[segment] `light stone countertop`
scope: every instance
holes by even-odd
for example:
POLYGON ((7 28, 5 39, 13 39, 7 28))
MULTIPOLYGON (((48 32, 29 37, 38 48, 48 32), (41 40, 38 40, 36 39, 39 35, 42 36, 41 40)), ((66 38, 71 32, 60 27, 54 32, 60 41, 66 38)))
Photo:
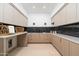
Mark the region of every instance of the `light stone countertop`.
MULTIPOLYGON (((42 34, 51 34, 62 38, 66 39, 75 43, 78 43, 79 45, 79 38, 77 37, 70 36, 68 35, 61 34, 55 33, 57 34, 49 33, 39 33, 42 34)), ((28 33, 26 32, 22 32, 18 33, 15 33, 7 35, 1 35, 0 38, 6 38, 19 35, 26 34, 28 33)), ((32 33, 35 34, 39 34, 37 33, 32 33)), ((29 34, 30 34, 30 33, 29 32, 29 34)))
POLYGON ((55 33, 57 34, 53 34, 51 35, 55 35, 62 38, 66 39, 75 43, 78 43, 79 45, 79 38, 77 37, 70 36, 68 35, 61 34, 55 33))
POLYGON ((1 35, 0 38, 6 38, 15 36, 25 34, 28 32, 18 32, 20 33, 15 33, 7 35, 1 35))

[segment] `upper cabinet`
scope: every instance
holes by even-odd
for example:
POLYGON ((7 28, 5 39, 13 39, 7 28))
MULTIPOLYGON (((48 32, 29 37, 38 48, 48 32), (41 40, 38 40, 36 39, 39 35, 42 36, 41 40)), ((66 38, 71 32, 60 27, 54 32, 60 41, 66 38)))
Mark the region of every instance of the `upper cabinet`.
POLYGON ((2 22, 3 12, 3 5, 4 4, 0 3, 0 22, 2 22))
POLYGON ((58 13, 57 15, 53 17, 54 26, 56 26, 60 25, 60 19, 59 21, 60 18, 58 13))
POLYGON ((63 7, 52 19, 53 23, 54 21, 54 26, 58 26, 63 25, 66 23, 66 8, 63 7))
POLYGON ((67 19, 65 20, 67 20, 66 24, 68 24, 76 22, 76 4, 74 3, 70 3, 64 8, 66 8, 66 12, 67 16, 66 15, 67 19))
POLYGON ((14 23, 15 19, 12 17, 14 17, 13 14, 14 14, 14 10, 15 10, 10 4, 4 3, 3 10, 3 22, 5 23, 12 24, 16 24, 14 23), (14 20, 13 21, 13 19, 14 19, 14 20))
POLYGON ((57 26, 69 24, 77 22, 79 22, 78 18, 79 19, 78 13, 79 15, 79 9, 78 11, 79 7, 79 4, 73 3, 68 3, 70 4, 65 4, 67 5, 63 6, 62 10, 61 8, 59 12, 57 12, 57 14, 52 18, 52 22, 53 20, 55 24, 53 25, 56 26, 57 26))
POLYGON ((66 8, 64 7, 60 10, 59 15, 60 15, 60 19, 59 22, 60 20, 60 25, 62 25, 66 24, 67 21, 65 20, 67 19, 66 16, 66 8))
POLYGON ((79 3, 77 3, 77 17, 76 22, 79 22, 79 3))
POLYGON ((3 19, 3 23, 11 24, 15 25, 22 26, 26 27, 27 25, 27 19, 17 8, 10 4, 6 3, 4 3, 3 6, 3 17, 2 15, 3 19))

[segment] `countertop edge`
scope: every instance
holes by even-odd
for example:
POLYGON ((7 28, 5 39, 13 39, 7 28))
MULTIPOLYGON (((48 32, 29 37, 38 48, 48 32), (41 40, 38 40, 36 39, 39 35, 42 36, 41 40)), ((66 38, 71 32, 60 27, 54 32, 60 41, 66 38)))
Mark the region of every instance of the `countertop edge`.
POLYGON ((0 36, 0 38, 6 38, 14 36, 22 35, 23 34, 27 34, 27 32, 18 32, 20 33, 9 34, 11 35, 6 35, 0 36))

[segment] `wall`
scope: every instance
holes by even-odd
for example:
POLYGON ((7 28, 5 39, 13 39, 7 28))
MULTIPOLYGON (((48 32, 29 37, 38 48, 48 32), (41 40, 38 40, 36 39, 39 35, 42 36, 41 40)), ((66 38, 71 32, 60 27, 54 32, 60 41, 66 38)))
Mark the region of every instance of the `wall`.
POLYGON ((28 21, 28 27, 51 27, 51 16, 50 18, 49 14, 29 14, 28 21), (48 25, 44 25, 45 21, 47 24, 48 25), (33 22, 35 22, 35 25, 33 25, 33 22))

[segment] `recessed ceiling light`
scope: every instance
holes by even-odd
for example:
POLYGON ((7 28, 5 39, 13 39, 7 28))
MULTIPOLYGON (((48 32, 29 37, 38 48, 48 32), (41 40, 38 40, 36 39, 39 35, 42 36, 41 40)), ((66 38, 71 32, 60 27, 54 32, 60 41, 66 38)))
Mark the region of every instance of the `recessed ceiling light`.
POLYGON ((44 10, 46 7, 47 6, 43 6, 44 10))
POLYGON ((33 8, 36 8, 36 6, 33 6, 33 8))

